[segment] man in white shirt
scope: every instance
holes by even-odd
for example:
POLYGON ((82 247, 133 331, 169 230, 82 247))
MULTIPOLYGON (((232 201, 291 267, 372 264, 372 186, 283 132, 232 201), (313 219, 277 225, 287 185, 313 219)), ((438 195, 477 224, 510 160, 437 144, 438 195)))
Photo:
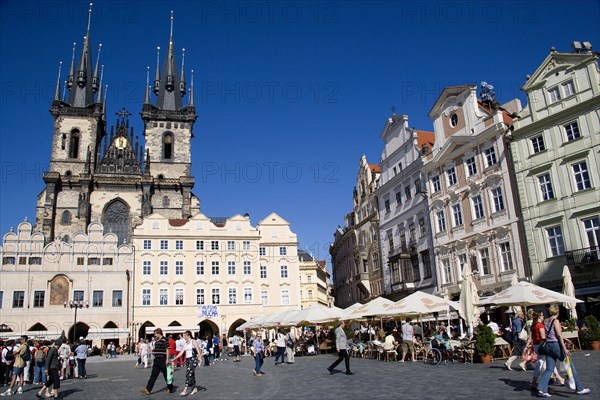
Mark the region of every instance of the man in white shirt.
POLYGON ((499 333, 499 327, 495 321, 491 320, 490 321, 487 326, 491 328, 495 336, 496 335, 499 333))
POLYGON ((406 322, 402 326, 402 334, 403 338, 402 347, 402 359, 398 362, 404 362, 407 354, 411 351, 413 363, 416 360, 415 350, 414 343, 414 332, 413 327, 411 323, 411 319, 406 317, 406 322))

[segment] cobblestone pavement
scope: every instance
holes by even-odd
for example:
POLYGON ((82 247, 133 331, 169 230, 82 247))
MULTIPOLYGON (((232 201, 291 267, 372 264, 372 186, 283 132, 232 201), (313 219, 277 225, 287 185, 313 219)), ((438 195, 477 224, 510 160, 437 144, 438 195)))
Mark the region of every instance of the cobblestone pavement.
MULTIPOLYGON (((242 362, 219 362, 213 367, 199 367, 196 371, 197 384, 206 388, 192 397, 200 399, 281 399, 285 398, 374 400, 379 399, 482 399, 491 400, 522 399, 531 397, 528 384, 533 372, 506 371, 501 360, 495 361, 490 367, 479 364, 458 364, 431 366, 418 362, 401 363, 351 358, 351 368, 356 375, 345 376, 342 362, 334 375, 330 375, 326 369, 336 358, 333 354, 307 357, 297 357, 294 365, 273 365, 274 358, 266 358, 263 369, 266 374, 260 377, 253 376, 252 371, 254 364, 252 357, 242 357, 242 362)), ((93 357, 87 363, 88 379, 82 380, 75 379, 61 382, 61 398, 70 400, 119 399, 176 399, 183 388, 185 379, 185 368, 175 370, 174 382, 177 392, 171 395, 166 394, 164 379, 160 375, 151 396, 144 396, 140 391, 147 382, 151 369, 134 369, 136 357, 123 356, 116 359, 93 357)), ((600 399, 600 352, 584 351, 573 354, 573 360, 586 387, 592 388, 592 393, 586 399, 600 399)), ((550 388, 553 397, 561 399, 579 397, 567 388, 554 386, 550 388)), ((24 394, 9 397, 15 399, 34 399, 37 388, 27 384, 24 394)))

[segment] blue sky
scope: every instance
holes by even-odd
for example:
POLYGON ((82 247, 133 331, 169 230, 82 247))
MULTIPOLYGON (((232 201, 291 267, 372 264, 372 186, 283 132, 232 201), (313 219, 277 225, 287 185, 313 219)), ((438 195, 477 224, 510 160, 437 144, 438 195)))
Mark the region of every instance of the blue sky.
MULTIPOLYGON (((485 81, 494 84, 500 103, 517 97, 526 103, 520 88, 553 46, 559 51, 569 51, 572 40, 589 41, 600 49, 599 1, 383 2, 338 1, 324 2, 292 1, 276 2, 94 1, 91 40, 93 49, 103 43, 101 63, 105 65, 104 80, 108 87, 107 113, 110 126, 116 121, 115 112, 124 107, 134 114, 130 121, 138 135, 142 132, 141 110, 147 65, 153 75, 157 46, 162 46, 161 65, 168 43, 170 10, 175 11, 174 38, 179 68, 181 48, 186 48, 186 75, 194 68, 197 114, 192 151, 195 194, 201 198, 201 211, 210 217, 249 213, 253 224, 274 211, 290 222, 302 246, 319 258, 329 260, 328 247, 334 231, 351 207, 359 159, 363 153, 372 164, 379 161, 382 145, 379 135, 394 105, 397 113, 408 114, 411 127, 433 130, 427 113, 444 86, 485 81)), ((4 1, 0 4, 0 231, 3 235, 26 216, 33 222, 37 195, 45 188, 40 174, 48 168, 53 121, 48 111, 54 91, 59 61, 63 61, 63 81, 71 58, 72 43, 76 41, 79 54, 87 22, 87 1, 54 2, 4 1)))

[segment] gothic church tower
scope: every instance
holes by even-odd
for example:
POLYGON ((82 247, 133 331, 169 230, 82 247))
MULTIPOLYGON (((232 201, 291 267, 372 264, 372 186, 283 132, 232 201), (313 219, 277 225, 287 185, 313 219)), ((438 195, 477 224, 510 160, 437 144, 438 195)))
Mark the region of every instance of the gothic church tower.
POLYGON ((62 240, 68 242, 76 232, 85 232, 90 222, 102 222, 106 233, 116 233, 120 244, 129 242, 134 227, 140 224, 145 216, 155 211, 170 218, 188 218, 199 213, 199 199, 190 192, 195 182, 190 175, 192 126, 196 119, 192 88, 188 106, 182 107, 182 99, 186 93, 183 63, 180 76, 176 72, 173 45, 173 18, 171 14, 171 31, 169 49, 162 76, 155 84, 156 105, 150 104, 150 93, 146 91, 142 114, 146 147, 145 152, 129 124, 129 113, 124 109, 117 113, 119 117, 108 135, 106 129, 105 98, 102 102, 102 68, 99 76, 99 52, 93 72, 90 39, 91 9, 90 5, 87 30, 80 56, 76 63, 74 49, 66 86, 69 90, 68 98, 60 98, 61 71, 59 71, 55 94, 50 111, 54 119, 54 127, 49 171, 43 173, 43 177, 46 187, 38 197, 35 229, 42 232, 48 240, 62 240))

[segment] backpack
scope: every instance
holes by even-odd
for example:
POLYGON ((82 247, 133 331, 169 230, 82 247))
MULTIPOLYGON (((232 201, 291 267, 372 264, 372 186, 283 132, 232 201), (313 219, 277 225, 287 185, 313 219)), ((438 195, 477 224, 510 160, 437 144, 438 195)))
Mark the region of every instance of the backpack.
POLYGON ((26 348, 25 352, 21 355, 22 360, 26 362, 30 361, 31 359, 31 351, 28 345, 26 344, 24 344, 25 348, 26 348))
POLYGON ((6 353, 5 358, 7 365, 9 365, 13 363, 15 359, 14 352, 13 354, 14 348, 12 347, 6 347, 7 352, 6 353))
POLYGON ((41 347, 36 351, 35 356, 35 362, 38 363, 42 363, 45 361, 46 357, 46 355, 43 348, 41 347))
POLYGON ((294 348, 294 342, 291 337, 292 336, 287 335, 286 342, 287 347, 294 348))

